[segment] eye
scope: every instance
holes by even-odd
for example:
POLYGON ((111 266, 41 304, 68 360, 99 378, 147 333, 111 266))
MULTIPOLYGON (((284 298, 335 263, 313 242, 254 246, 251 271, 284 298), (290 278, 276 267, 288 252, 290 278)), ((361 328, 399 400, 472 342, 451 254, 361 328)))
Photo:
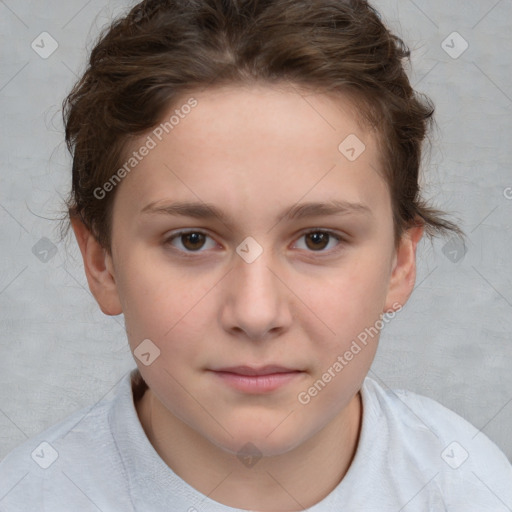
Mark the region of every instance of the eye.
MULTIPOLYGON (((321 230, 315 229, 317 230, 311 230, 300 237, 305 239, 305 249, 315 252, 329 252, 330 249, 335 248, 343 241, 343 238, 339 235, 330 231, 321 230), (329 248, 328 251, 324 249, 329 248)), ((299 247, 301 250, 303 247, 299 247)))
POLYGON ((207 249, 214 248, 217 244, 210 236, 203 232, 199 231, 182 231, 172 235, 165 240, 165 243, 174 247, 183 252, 204 252, 200 249, 207 249), (209 238, 210 242, 210 246, 206 243, 209 238))

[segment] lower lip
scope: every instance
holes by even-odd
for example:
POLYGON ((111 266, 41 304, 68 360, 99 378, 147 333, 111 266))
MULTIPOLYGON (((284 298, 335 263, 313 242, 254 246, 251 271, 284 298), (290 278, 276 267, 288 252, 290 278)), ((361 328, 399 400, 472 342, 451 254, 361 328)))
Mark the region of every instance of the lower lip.
POLYGON ((213 373, 221 379, 226 384, 238 390, 248 393, 263 393, 270 392, 282 387, 298 377, 302 372, 298 371, 294 372, 277 373, 265 375, 249 376, 251 375, 243 375, 227 372, 217 371, 213 373))

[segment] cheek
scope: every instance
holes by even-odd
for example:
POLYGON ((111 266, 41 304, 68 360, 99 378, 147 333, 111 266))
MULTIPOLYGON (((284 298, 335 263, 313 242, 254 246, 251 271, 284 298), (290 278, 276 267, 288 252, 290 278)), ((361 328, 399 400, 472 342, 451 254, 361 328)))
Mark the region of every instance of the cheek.
POLYGON ((383 265, 371 264, 361 259, 359 264, 353 266, 350 272, 340 272, 336 279, 329 279, 329 284, 310 296, 311 303, 316 305, 315 312, 322 321, 312 316, 310 317, 308 337, 311 341, 311 350, 315 357, 313 365, 311 379, 301 390, 301 395, 296 397, 307 415, 320 414, 327 418, 332 417, 340 407, 345 407, 360 387, 367 374, 376 354, 380 332, 381 313, 385 302, 386 290, 383 265))
POLYGON ((380 321, 386 299, 387 283, 387 264, 385 258, 369 257, 359 254, 352 263, 342 267, 335 272, 320 287, 310 286, 311 291, 308 300, 316 316, 311 315, 307 325, 308 337, 311 341, 316 360, 313 368, 314 382, 320 379, 320 388, 324 383, 329 382, 318 404, 341 401, 355 391, 366 375, 376 353, 380 331, 380 321))
POLYGON ((384 258, 374 257, 367 257, 359 254, 350 265, 349 262, 333 272, 320 284, 311 283, 309 296, 312 304, 316 306, 320 318, 325 319, 325 323, 340 335, 357 335, 357 330, 366 327, 369 322, 373 324, 382 312, 387 294, 388 278, 388 266, 384 258))
POLYGON ((145 339, 149 339, 161 350, 161 361, 170 366, 177 366, 180 359, 186 358, 197 350, 197 340, 203 339, 208 325, 212 325, 211 301, 216 299, 215 286, 219 279, 209 275, 188 277, 182 271, 168 267, 167 273, 164 267, 156 265, 136 265, 134 260, 127 261, 118 284, 118 288, 123 307, 127 334, 130 346, 133 350, 145 339))

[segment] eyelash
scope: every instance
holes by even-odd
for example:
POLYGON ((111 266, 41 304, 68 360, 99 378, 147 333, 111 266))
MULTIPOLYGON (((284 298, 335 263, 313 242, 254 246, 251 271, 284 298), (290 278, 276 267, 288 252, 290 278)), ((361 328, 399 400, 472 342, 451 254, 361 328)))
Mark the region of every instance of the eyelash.
MULTIPOLYGON (((330 238, 334 238, 338 243, 335 248, 326 251, 326 250, 313 251, 313 250, 306 251, 312 254, 319 255, 333 255, 343 248, 343 242, 346 242, 346 239, 337 233, 329 230, 317 228, 313 228, 301 234, 298 239, 300 239, 310 234, 317 233, 327 234, 330 238)), ((213 238, 207 233, 201 230, 185 230, 177 232, 166 238, 164 242, 165 245, 171 245, 172 240, 179 239, 181 236, 193 234, 201 234, 213 240, 213 238)), ((204 250, 200 249, 196 251, 181 250, 171 246, 175 250, 185 257, 198 257, 195 255, 207 252, 204 250)))

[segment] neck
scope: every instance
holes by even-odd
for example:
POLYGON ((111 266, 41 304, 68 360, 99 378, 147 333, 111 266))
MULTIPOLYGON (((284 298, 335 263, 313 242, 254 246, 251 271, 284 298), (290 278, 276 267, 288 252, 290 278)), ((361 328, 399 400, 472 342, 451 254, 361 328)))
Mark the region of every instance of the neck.
POLYGON ((236 456, 214 445, 168 411, 148 388, 136 405, 138 415, 147 437, 164 462, 180 477, 197 490, 211 499, 231 507, 263 511, 293 511, 311 507, 327 496, 340 482, 348 471, 357 447, 361 424, 362 406, 360 394, 356 394, 347 407, 324 428, 298 447, 284 454, 271 457, 262 457, 256 464, 244 466, 236 456))

